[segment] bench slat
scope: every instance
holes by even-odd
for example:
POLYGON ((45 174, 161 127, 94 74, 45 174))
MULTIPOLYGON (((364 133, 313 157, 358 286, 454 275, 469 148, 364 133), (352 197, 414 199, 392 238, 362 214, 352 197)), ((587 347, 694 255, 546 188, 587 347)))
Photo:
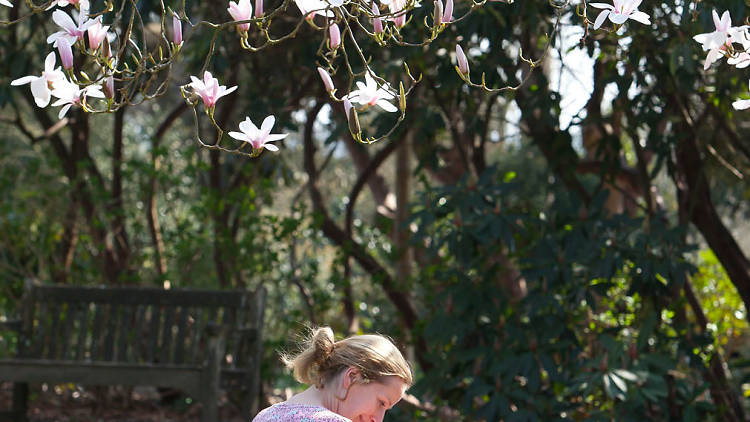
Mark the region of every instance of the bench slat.
POLYGON ((188 317, 190 312, 190 308, 186 306, 182 306, 180 312, 177 322, 177 336, 175 342, 175 347, 174 364, 180 364, 184 363, 185 355, 185 349, 187 338, 187 331, 188 317))
POLYGON ((143 328, 146 324, 146 311, 147 306, 143 305, 138 306, 135 323, 134 335, 130 350, 130 358, 126 360, 133 362, 140 362, 144 360, 145 356, 144 347, 145 349, 146 340, 143 335, 143 328))
POLYGON ((60 318, 62 311, 62 304, 52 303, 49 308, 50 330, 48 335, 45 341, 46 357, 50 359, 57 359, 57 351, 60 326, 60 318))
POLYGON ((92 360, 99 360, 101 355, 102 343, 101 333, 104 322, 105 304, 94 304, 95 308, 91 336, 91 344, 89 352, 89 358, 92 360))
POLYGON ((88 331, 89 308, 88 304, 84 304, 80 309, 78 317, 78 330, 75 360, 80 361, 85 358, 86 346, 87 335, 88 331))
POLYGON ((150 363, 154 362, 156 355, 156 351, 158 346, 160 322, 161 320, 161 306, 157 305, 154 305, 149 308, 151 308, 149 328, 148 338, 150 339, 146 353, 146 362, 150 363))
POLYGON ((205 326, 205 322, 203 316, 204 313, 203 308, 198 308, 195 314, 192 329, 191 349, 189 363, 195 363, 197 362, 200 343, 202 339, 202 334, 204 330, 205 326))
POLYGON ((118 329, 118 336, 116 339, 117 351, 115 360, 122 362, 128 362, 127 353, 127 346, 137 339, 131 337, 132 327, 135 310, 133 306, 126 306, 121 311, 121 317, 118 329))
POLYGON ((64 326, 62 334, 62 352, 61 358, 64 360, 69 360, 71 356, 70 352, 74 326, 79 310, 77 305, 69 304, 66 309, 65 316, 64 326))
POLYGON ((162 332, 160 360, 160 363, 170 363, 171 353, 170 354, 173 335, 173 327, 175 311, 176 311, 175 306, 167 306, 164 321, 162 332))
POLYGON ((94 385, 148 385, 170 387, 178 387, 197 398, 201 385, 201 368, 196 366, 129 364, 106 362, 87 363, 37 359, 11 359, 9 360, 0 360, 0 371, 3 375, 3 379, 9 381, 60 383, 74 383, 94 385))
POLYGON ((102 357, 104 361, 110 361, 114 360, 114 353, 115 337, 117 332, 118 324, 121 308, 113 303, 108 306, 109 310, 106 325, 106 333, 105 337, 102 357))

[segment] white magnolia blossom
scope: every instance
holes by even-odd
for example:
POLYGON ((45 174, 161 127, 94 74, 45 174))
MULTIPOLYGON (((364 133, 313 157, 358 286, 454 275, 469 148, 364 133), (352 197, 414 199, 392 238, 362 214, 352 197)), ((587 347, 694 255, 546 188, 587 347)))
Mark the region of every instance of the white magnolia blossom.
POLYGON ((9 0, 0 0, 0 5, 2 5, 13 8, 12 2, 11 4, 9 0))
POLYGON ((725 54, 733 42, 737 42, 743 44, 743 46, 748 44, 748 38, 746 33, 748 26, 731 27, 731 17, 729 11, 725 11, 720 18, 716 10, 712 10, 712 15, 715 27, 715 31, 696 35, 692 38, 697 42, 701 43, 703 49, 708 51, 704 64, 704 70, 709 68, 711 64, 721 59, 725 54))
POLYGON ((601 9, 605 9, 596 18, 593 29, 598 29, 604 22, 608 16, 611 22, 617 25, 622 24, 629 19, 631 19, 647 25, 651 24, 649 15, 638 10, 638 6, 641 4, 642 0, 613 0, 613 5, 602 3, 590 3, 590 6, 601 9))
POLYGON ((397 112, 398 108, 389 101, 395 99, 396 95, 387 82, 380 87, 376 81, 368 72, 365 76, 366 83, 358 82, 355 84, 360 88, 349 93, 347 97, 351 102, 369 106, 377 105, 384 110, 390 112, 397 112))
POLYGON ((329 3, 324 0, 295 0, 295 3, 304 17, 307 19, 312 19, 313 15, 318 15, 328 17, 335 17, 335 13, 330 9, 329 3), (328 8, 330 10, 325 10, 328 8))
POLYGON ((743 100, 737 100, 732 103, 733 108, 737 110, 744 110, 750 108, 750 99, 747 99, 743 100))
POLYGON ((15 86, 27 84, 30 84, 31 92, 38 107, 43 108, 49 104, 51 96, 51 89, 56 82, 66 79, 59 67, 55 68, 56 61, 55 52, 50 52, 45 59, 45 69, 40 76, 25 76, 12 81, 11 85, 15 86))
POLYGON ((750 66, 750 55, 746 52, 742 52, 736 56, 728 59, 727 63, 734 66, 738 68, 744 68, 750 66))
POLYGON ((80 7, 84 7, 88 8, 89 4, 89 0, 58 0, 51 3, 47 10, 51 9, 55 7, 65 7, 69 5, 76 5, 80 7))
POLYGON ((63 29, 52 34, 47 38, 47 43, 53 44, 53 47, 57 47, 57 40, 64 37, 72 46, 78 40, 82 40, 88 28, 98 22, 101 23, 101 15, 95 19, 89 19, 88 6, 88 2, 81 2, 77 23, 67 14, 61 10, 55 10, 52 15, 53 21, 63 29))
POLYGON ((241 132, 229 132, 228 135, 235 139, 249 143, 255 150, 264 148, 273 151, 279 151, 278 147, 270 143, 279 140, 284 139, 289 134, 272 134, 270 133, 275 123, 275 118, 273 115, 266 117, 259 128, 248 117, 238 125, 241 132))
POLYGON ((63 106, 58 115, 61 120, 73 105, 80 106, 84 104, 87 97, 106 98, 99 85, 90 85, 82 88, 77 84, 65 79, 57 82, 51 94, 59 99, 52 104, 52 106, 63 106))

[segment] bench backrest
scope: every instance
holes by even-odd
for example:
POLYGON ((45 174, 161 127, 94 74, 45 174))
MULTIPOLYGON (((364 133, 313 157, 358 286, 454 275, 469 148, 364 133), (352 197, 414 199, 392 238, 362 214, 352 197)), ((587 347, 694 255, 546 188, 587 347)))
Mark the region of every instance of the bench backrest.
POLYGON ((22 357, 30 358, 93 362, 97 361, 142 364, 173 365, 201 365, 205 358, 207 343, 207 326, 218 323, 226 335, 226 355, 223 366, 230 368, 258 367, 265 294, 265 290, 261 288, 254 292, 244 291, 223 291, 192 289, 164 289, 140 287, 102 287, 58 286, 33 284, 27 287, 24 303, 22 342, 19 349, 22 357))

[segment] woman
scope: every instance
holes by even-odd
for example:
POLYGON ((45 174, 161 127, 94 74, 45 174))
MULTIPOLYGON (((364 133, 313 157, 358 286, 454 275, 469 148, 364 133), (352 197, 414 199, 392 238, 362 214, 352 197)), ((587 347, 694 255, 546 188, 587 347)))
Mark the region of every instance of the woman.
POLYGON ((252 422, 349 422, 382 422, 385 412, 396 404, 413 381, 410 367, 400 352, 391 341, 381 335, 364 335, 354 336, 335 342, 332 330, 327 327, 314 329, 306 348, 295 356, 283 356, 284 363, 292 369, 297 380, 311 387, 286 401, 264 409, 254 418, 252 422))

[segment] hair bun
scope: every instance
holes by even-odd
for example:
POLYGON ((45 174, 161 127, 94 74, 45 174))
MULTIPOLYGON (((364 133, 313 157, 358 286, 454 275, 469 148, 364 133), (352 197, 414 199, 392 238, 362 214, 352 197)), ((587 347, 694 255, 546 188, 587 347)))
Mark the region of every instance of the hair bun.
POLYGON ((318 365, 322 365, 331 358, 334 348, 334 333, 330 327, 320 327, 313 330, 311 340, 314 351, 314 360, 318 365))

